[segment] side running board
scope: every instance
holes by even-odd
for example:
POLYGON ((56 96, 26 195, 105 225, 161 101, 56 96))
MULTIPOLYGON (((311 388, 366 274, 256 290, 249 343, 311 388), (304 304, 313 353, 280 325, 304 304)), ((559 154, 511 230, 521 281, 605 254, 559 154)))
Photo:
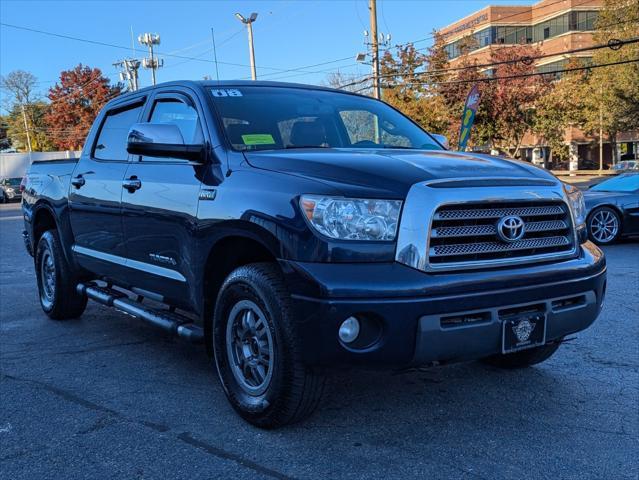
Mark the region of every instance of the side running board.
POLYGON ((193 343, 203 343, 204 336, 202 328, 194 324, 191 318, 166 310, 158 309, 143 305, 141 301, 133 300, 120 291, 105 287, 101 287, 93 283, 84 284, 80 283, 77 287, 78 293, 106 306, 113 307, 123 312, 146 321, 164 330, 179 336, 193 343))

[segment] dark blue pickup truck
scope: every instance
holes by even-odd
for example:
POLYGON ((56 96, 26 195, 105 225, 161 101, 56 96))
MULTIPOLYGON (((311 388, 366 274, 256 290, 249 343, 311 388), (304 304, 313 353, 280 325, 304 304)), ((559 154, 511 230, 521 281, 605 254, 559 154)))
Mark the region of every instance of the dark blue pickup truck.
POLYGON ((35 162, 28 173, 23 196, 26 247, 34 257, 41 307, 50 318, 60 320, 81 316, 88 298, 147 321, 207 347, 231 405, 249 422, 268 429, 303 419, 318 405, 327 371, 348 365, 395 368, 479 359, 504 368, 524 367, 549 359, 566 337, 590 326, 601 311, 606 287, 604 254, 586 238, 583 195, 543 170, 523 162, 448 150, 442 138, 428 133, 393 108, 375 99, 320 87, 264 82, 184 82, 164 84, 123 95, 108 103, 93 124, 79 161, 35 162))

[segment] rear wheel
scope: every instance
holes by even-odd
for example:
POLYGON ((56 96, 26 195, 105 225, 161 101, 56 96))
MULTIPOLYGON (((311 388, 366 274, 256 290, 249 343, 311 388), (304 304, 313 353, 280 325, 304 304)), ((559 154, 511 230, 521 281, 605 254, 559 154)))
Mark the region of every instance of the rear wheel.
POLYGON ((42 235, 38 243, 35 258, 35 266, 40 302, 43 310, 51 319, 60 320, 77 318, 84 312, 87 302, 86 296, 77 293, 73 272, 64 255, 57 231, 49 230, 42 235))
POLYGON ((530 366, 540 363, 548 359, 556 352, 560 345, 560 341, 512 353, 495 355, 482 359, 484 363, 501 368, 510 369, 524 368, 530 366))
POLYGON ((324 377, 302 362, 289 295, 280 273, 274 264, 259 263, 240 267, 231 273, 222 286, 217 299, 212 328, 215 361, 219 376, 228 399, 233 407, 245 420, 261 428, 275 428, 302 420, 312 413, 319 404, 324 384, 324 377))
POLYGON ((591 240, 597 244, 602 245, 611 244, 617 240, 621 232, 621 219, 618 213, 613 209, 609 207, 600 207, 593 210, 588 219, 588 233, 591 240))

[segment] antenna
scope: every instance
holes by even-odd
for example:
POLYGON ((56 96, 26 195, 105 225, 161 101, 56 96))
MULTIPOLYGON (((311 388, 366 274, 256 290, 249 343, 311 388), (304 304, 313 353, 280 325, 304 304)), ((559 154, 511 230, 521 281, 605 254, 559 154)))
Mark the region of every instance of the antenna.
POLYGON ((214 58, 216 75, 217 80, 219 83, 219 73, 217 56, 216 49, 216 45, 214 33, 214 30, 211 26, 211 31, 213 47, 214 58))
POLYGON ((135 57, 135 38, 132 25, 130 25, 131 42, 132 56, 135 57))

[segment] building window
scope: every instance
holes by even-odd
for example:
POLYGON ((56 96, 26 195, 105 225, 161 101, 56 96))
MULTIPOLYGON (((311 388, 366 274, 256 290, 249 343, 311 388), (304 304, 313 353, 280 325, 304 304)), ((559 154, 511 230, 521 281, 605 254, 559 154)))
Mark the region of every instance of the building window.
POLYGON ((515 26, 496 26, 498 27, 493 27, 495 31, 494 35, 495 41, 492 43, 501 44, 523 44, 532 42, 532 27, 528 26, 527 27, 515 26))
MULTIPOLYGON (((596 21, 598 17, 598 11, 572 11, 532 26, 501 26, 488 27, 471 34, 470 45, 467 51, 472 51, 493 44, 505 44, 509 45, 533 43, 549 39, 570 31, 589 31, 594 30, 596 21)), ((459 57, 462 53, 460 46, 469 41, 468 36, 444 46, 450 60, 459 57)))
POLYGON ((598 11, 572 11, 538 24, 533 27, 533 40, 536 42, 554 37, 570 31, 587 31, 594 30, 595 24, 598 17, 598 11))
MULTIPOLYGON (((563 59, 558 61, 539 66, 537 68, 537 72, 544 74, 545 77, 549 79, 554 80, 560 79, 563 75, 563 72, 557 72, 557 71, 566 69, 571 60, 567 59, 563 59)), ((592 63, 592 57, 584 57, 576 60, 582 65, 586 66, 592 63)))
POLYGON ((571 30, 582 31, 591 31, 595 29, 595 24, 598 17, 598 11, 578 11, 576 12, 571 12, 572 16, 571 21, 571 30))

